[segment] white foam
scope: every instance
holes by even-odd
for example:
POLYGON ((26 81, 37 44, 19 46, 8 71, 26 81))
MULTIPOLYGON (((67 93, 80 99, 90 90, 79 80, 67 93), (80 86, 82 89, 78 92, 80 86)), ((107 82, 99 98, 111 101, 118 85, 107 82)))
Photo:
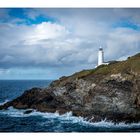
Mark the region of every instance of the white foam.
POLYGON ((0 105, 4 105, 6 103, 10 101, 6 99, 4 102, 0 102, 0 105))
POLYGON ((103 120, 99 122, 91 122, 86 120, 88 119, 81 117, 77 117, 72 115, 72 112, 68 112, 62 115, 61 116, 58 112, 52 113, 47 113, 47 112, 45 113, 34 110, 32 110, 34 111, 28 114, 23 113, 28 110, 22 110, 16 109, 12 107, 10 107, 6 110, 1 110, 0 113, 13 117, 23 117, 38 116, 49 119, 58 119, 63 123, 67 122, 70 123, 78 123, 82 125, 87 125, 95 127, 113 128, 138 128, 140 127, 140 123, 136 123, 126 124, 122 122, 123 123, 114 124, 114 123, 110 121, 111 122, 104 120, 103 120))
POLYGON ((111 128, 133 128, 140 127, 140 123, 133 123, 127 124, 123 122, 115 124, 113 122, 105 120, 103 120, 99 122, 91 122, 85 121, 83 122, 89 125, 93 125, 91 126, 98 127, 111 128))
POLYGON ((19 110, 12 107, 10 107, 6 110, 1 110, 0 113, 13 117, 25 117, 24 114, 24 110, 19 110))

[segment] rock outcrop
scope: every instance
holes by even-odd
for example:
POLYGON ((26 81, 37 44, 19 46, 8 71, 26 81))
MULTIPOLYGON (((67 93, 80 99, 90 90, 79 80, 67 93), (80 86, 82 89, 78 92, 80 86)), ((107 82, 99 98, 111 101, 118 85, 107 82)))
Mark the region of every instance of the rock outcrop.
POLYGON ((0 109, 6 109, 10 106, 20 109, 35 109, 39 111, 46 112, 54 112, 58 111, 61 115, 62 114, 72 110, 74 116, 82 116, 92 121, 99 121, 103 119, 108 119, 106 120, 112 121, 116 123, 122 121, 127 123, 136 122, 140 122, 140 54, 130 57, 125 61, 118 62, 112 63, 108 65, 102 65, 94 69, 88 70, 84 70, 67 77, 63 77, 51 83, 49 87, 44 89, 36 88, 31 89, 24 92, 23 95, 17 98, 12 101, 7 103, 0 107, 0 109))

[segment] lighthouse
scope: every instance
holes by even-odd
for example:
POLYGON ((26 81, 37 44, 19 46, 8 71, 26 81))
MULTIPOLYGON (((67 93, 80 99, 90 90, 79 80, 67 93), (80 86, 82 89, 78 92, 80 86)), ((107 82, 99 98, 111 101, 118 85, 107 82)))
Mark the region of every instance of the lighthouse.
POLYGON ((104 54, 103 49, 104 48, 100 47, 98 53, 98 66, 103 64, 104 62, 104 54))

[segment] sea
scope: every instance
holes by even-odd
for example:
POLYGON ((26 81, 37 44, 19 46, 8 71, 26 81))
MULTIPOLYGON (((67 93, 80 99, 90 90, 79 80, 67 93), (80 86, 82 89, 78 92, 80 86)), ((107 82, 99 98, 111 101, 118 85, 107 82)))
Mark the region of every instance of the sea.
MULTIPOLYGON (((123 123, 115 124, 114 123, 103 120, 99 122, 95 122, 95 123, 89 121, 85 118, 81 117, 77 117, 73 116, 72 112, 68 112, 62 115, 61 115, 57 112, 53 113, 49 113, 49 112, 44 113, 34 110, 31 114, 27 114, 23 113, 27 110, 17 109, 16 109, 11 106, 6 110, 0 110, 0 132, 63 132, 114 132, 140 132, 140 123, 135 123, 127 124, 123 123)), ((47 87, 52 81, 50 80, 0 80, 0 103, 1 105, 21 95, 22 95, 25 90, 30 89, 34 87, 42 87, 40 88, 47 87)))

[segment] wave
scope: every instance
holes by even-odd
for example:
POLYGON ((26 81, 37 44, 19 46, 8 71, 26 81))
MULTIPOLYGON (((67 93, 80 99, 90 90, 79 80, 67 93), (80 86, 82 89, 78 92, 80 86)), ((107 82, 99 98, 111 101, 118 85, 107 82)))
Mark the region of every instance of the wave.
MULTIPOLYGON (((103 120, 99 122, 91 122, 89 121, 85 118, 79 116, 79 117, 74 116, 73 117, 72 112, 68 112, 62 115, 58 114, 60 113, 58 112, 53 113, 41 112, 34 110, 30 113, 29 114, 25 114, 25 112, 28 110, 20 109, 21 110, 17 109, 13 108, 14 107, 10 107, 6 110, 1 110, 0 113, 6 115, 10 116, 11 117, 24 117, 39 116, 45 119, 57 119, 62 123, 73 123, 73 124, 77 123, 83 125, 89 126, 91 127, 95 127, 112 128, 140 128, 140 123, 136 123, 126 124, 122 122, 123 123, 114 124, 113 122, 105 120, 103 120)), ((46 125, 44 124, 43 124, 41 125, 46 125)))
POLYGON ((9 109, 4 110, 0 110, 0 113, 11 117, 26 117, 24 115, 24 111, 26 110, 19 110, 12 107, 7 108, 9 109))
POLYGON ((11 100, 7 100, 7 98, 4 102, 0 102, 0 105, 4 105, 6 103, 10 101, 11 100))

